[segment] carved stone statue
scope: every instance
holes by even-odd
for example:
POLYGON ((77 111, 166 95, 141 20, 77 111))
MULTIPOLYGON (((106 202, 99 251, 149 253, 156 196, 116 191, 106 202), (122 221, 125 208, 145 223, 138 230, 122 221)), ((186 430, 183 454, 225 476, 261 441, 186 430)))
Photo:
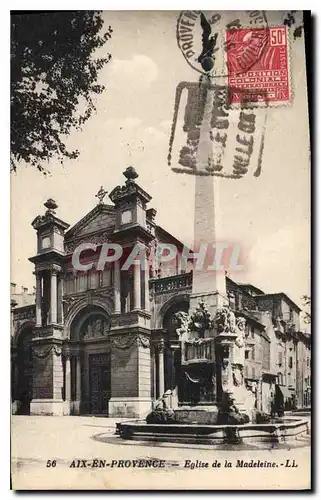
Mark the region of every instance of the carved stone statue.
POLYGON ((176 323, 177 327, 176 331, 180 338, 181 337, 186 337, 188 333, 189 329, 189 317, 188 313, 181 311, 174 313, 173 320, 174 325, 176 323))
POLYGON ((166 410, 171 409, 171 406, 169 400, 170 396, 172 396, 173 391, 169 389, 155 401, 154 405, 154 409, 157 410, 166 410))
POLYGON ((243 374, 240 368, 238 367, 233 369, 233 384, 238 387, 242 385, 243 383, 243 374))
POLYGON ((235 340, 235 345, 234 350, 233 363, 239 365, 244 366, 245 356, 245 331, 246 321, 243 317, 239 317, 236 321, 236 333, 238 333, 238 335, 236 339, 235 340))
POLYGON ((208 309, 205 302, 201 300, 198 305, 196 309, 192 314, 190 318, 190 327, 191 331, 195 331, 203 337, 205 330, 212 330, 214 326, 214 322, 208 309))
POLYGON ((83 327, 84 329, 84 338, 87 339, 98 337, 100 337, 106 335, 110 329, 110 322, 106 319, 102 317, 90 317, 85 323, 83 327))
POLYGON ((101 319, 99 318, 93 322, 92 329, 93 335, 94 337, 97 336, 101 335, 103 332, 103 323, 101 319))
POLYGON ((235 333, 236 329, 236 322, 234 313, 227 307, 222 307, 217 310, 215 318, 218 330, 218 333, 235 333))

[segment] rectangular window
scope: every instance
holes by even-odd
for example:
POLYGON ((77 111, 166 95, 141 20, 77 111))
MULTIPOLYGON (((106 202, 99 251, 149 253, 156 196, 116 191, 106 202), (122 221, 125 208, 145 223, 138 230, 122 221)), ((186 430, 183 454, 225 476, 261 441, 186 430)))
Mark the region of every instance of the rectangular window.
POLYGON ((89 273, 88 271, 88 288, 91 289, 96 289, 98 286, 98 273, 93 270, 92 269, 89 273))
POLYGON ((255 346, 253 346, 252 349, 252 360, 255 360, 255 346))
POLYGON ((245 359, 249 359, 249 352, 247 349, 245 352, 245 359))
POLYGON ((293 367, 293 358, 291 357, 289 357, 289 368, 292 369, 293 367))
POLYGON ((278 353, 278 362, 279 366, 282 366, 283 362, 283 353, 284 352, 280 351, 278 353))
POLYGON ((110 270, 109 266, 106 265, 103 271, 103 286, 110 286, 110 270))
POLYGON ((121 312, 124 313, 128 312, 132 310, 134 306, 133 295, 134 290, 133 289, 133 278, 132 271, 131 270, 127 271, 121 271, 121 312))
POLYGON ((85 291, 87 288, 87 273, 85 272, 80 272, 78 275, 78 291, 85 291))
POLYGON ((78 292, 79 290, 79 275, 78 271, 76 275, 75 273, 74 282, 74 292, 78 292))

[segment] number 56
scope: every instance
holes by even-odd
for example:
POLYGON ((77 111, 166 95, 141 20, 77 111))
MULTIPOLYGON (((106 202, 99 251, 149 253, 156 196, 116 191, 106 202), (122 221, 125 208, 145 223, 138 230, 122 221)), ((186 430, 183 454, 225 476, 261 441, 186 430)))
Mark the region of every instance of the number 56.
POLYGON ((47 460, 46 467, 56 467, 56 460, 47 460))

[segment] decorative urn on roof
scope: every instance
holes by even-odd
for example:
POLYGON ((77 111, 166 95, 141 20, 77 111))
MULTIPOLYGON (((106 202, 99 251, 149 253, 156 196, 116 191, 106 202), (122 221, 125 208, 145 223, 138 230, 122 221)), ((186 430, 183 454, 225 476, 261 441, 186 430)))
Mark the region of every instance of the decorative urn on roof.
POLYGON ((126 185, 133 183, 136 178, 138 178, 138 175, 134 167, 130 166, 126 168, 126 169, 123 173, 127 180, 126 181, 126 185))
POLYGON ((44 204, 44 205, 47 209, 47 214, 55 214, 55 211, 58 207, 57 203, 51 198, 49 198, 44 204))

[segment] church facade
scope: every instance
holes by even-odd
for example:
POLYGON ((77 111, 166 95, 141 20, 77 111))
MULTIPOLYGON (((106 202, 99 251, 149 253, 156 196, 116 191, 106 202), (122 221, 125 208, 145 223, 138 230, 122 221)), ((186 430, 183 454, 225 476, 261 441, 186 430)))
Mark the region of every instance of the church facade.
MULTIPOLYGON (((105 191, 100 190, 97 205, 72 228, 57 216, 55 201, 49 200, 45 203, 46 213, 36 217, 32 223, 37 241, 37 253, 29 259, 34 265, 35 293, 28 304, 18 301, 12 295, 11 374, 13 412, 52 415, 89 414, 116 417, 143 417, 151 408, 154 401, 170 388, 180 404, 189 404, 196 399, 201 404, 207 400, 186 378, 181 366, 180 341, 176 330, 175 313, 181 311, 188 312, 193 281, 192 263, 188 261, 183 266, 179 256, 184 244, 157 224, 155 209, 147 207, 152 197, 136 183, 137 173, 130 168, 125 171, 126 182, 110 191, 111 205, 103 202, 105 191), (152 266, 148 257, 160 243, 174 245, 178 250, 177 258, 167 263, 152 266), (122 247, 122 255, 113 261, 104 255, 105 266, 99 265, 106 241, 122 247), (124 266, 134 247, 142 249, 146 259, 145 266, 124 266), (81 268, 75 268, 75 257, 81 268)), ((256 391, 257 408, 270 411, 275 392, 279 390, 290 406, 304 407, 310 406, 311 371, 310 366, 310 337, 299 330, 299 307, 284 294, 267 294, 251 285, 237 283, 226 276, 226 285, 229 304, 235 313, 244 316, 247 322, 245 337, 246 342, 244 375, 247 385, 256 391)))

